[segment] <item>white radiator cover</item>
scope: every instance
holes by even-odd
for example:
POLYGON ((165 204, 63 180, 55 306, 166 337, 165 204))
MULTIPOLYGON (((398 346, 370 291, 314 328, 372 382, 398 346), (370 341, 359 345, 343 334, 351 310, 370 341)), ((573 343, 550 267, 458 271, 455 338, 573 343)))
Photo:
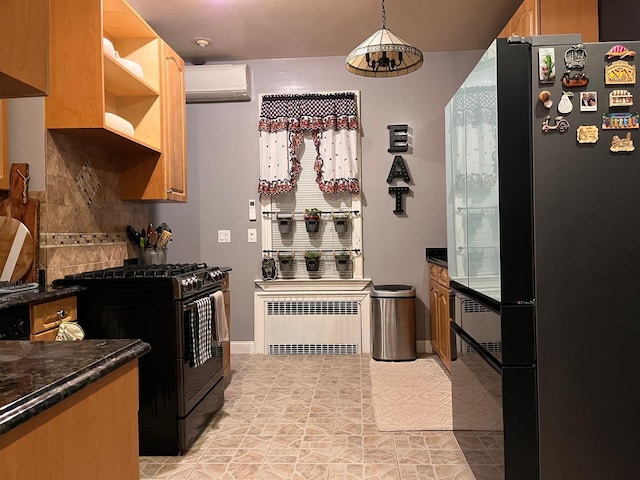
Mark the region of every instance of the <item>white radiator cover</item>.
POLYGON ((303 292, 284 294, 280 292, 255 292, 255 341, 256 353, 294 355, 299 354, 310 355, 349 354, 370 353, 370 301, 368 292, 329 292, 321 293, 303 292))

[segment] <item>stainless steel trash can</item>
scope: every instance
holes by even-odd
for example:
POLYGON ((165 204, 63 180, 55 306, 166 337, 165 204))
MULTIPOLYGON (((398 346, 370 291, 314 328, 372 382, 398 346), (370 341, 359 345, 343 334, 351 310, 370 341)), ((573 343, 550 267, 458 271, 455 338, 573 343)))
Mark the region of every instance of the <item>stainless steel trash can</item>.
POLYGON ((409 285, 393 285, 374 285, 371 291, 372 307, 372 356, 374 360, 395 361, 413 360, 417 359, 416 346, 415 289, 409 285))

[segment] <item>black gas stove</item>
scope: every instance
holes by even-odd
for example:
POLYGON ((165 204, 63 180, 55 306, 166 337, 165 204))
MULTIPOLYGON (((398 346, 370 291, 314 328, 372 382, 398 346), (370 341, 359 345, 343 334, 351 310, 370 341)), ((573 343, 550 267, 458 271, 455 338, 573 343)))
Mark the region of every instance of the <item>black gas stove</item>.
POLYGON ((215 298, 221 296, 231 269, 227 267, 211 267, 204 263, 184 263, 186 264, 130 265, 76 274, 54 281, 54 285, 76 285, 84 287, 78 296, 78 320, 88 339, 119 338, 139 338, 151 345, 151 351, 139 359, 139 438, 141 455, 173 455, 185 453, 224 402, 223 348, 214 335, 211 340, 213 356, 197 367, 193 365, 189 339, 192 314, 202 302, 210 301, 214 313, 215 298))

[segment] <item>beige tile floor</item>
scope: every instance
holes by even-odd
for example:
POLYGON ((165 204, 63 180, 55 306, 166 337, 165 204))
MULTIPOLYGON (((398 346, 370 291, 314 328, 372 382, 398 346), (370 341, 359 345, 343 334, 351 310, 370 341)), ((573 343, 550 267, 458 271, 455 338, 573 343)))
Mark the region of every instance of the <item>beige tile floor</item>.
MULTIPOLYGON (((474 476, 452 432, 379 432, 376 427, 372 403, 369 370, 370 355, 305 356, 232 355, 233 376, 225 393, 225 404, 187 454, 180 457, 141 457, 140 462, 140 476, 142 480, 275 479, 297 479, 304 480, 329 479, 474 480, 474 476)), ((487 440, 480 435, 469 440, 480 445, 477 452, 480 457, 487 440)))

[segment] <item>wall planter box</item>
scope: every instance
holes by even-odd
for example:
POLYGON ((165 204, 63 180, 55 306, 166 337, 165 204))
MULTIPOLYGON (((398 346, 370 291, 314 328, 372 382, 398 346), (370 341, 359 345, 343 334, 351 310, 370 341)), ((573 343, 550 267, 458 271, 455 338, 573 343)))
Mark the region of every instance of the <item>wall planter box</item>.
POLYGON ((346 233, 348 230, 350 221, 350 217, 347 213, 346 215, 335 215, 333 219, 335 231, 338 233, 346 233))
POLYGON ((294 270, 294 266, 295 260, 294 255, 290 254, 278 254, 278 258, 280 266, 280 270, 283 274, 292 272, 294 270))
POLYGON ((320 265, 320 259, 321 253, 318 251, 306 251, 305 254, 305 260, 306 268, 308 272, 318 272, 320 265))
POLYGON ((287 234, 291 232, 291 230, 293 222, 293 218, 278 218, 277 216, 276 220, 277 220, 279 232, 282 234, 287 234))
POLYGON ((340 253, 335 255, 335 260, 336 270, 340 272, 344 272, 349 271, 351 262, 349 253, 340 253))
POLYGON ((310 233, 317 233, 319 230, 320 219, 321 215, 321 211, 315 208, 305 209, 305 216, 304 214, 306 232, 310 233))

